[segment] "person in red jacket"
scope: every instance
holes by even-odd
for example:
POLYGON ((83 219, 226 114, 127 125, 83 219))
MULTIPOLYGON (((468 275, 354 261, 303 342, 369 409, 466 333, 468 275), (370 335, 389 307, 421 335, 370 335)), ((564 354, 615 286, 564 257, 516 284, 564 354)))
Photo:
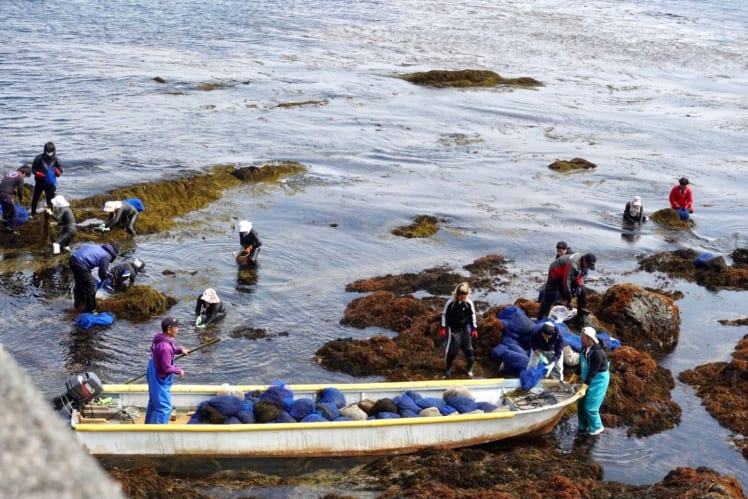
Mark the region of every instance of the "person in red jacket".
POLYGON ((584 279, 589 270, 595 270, 596 256, 590 253, 584 254, 575 254, 559 256, 550 264, 545 290, 538 314, 538 319, 547 318, 550 310, 559 296, 566 301, 567 308, 571 308, 572 297, 577 295, 577 305, 581 315, 589 313, 585 308, 586 302, 586 296, 583 284, 584 279))
POLYGON ((693 205, 693 193, 689 186, 689 180, 685 177, 679 178, 679 184, 672 188, 669 197, 671 208, 677 211, 680 219, 685 221, 689 219, 690 214, 694 212, 693 205))

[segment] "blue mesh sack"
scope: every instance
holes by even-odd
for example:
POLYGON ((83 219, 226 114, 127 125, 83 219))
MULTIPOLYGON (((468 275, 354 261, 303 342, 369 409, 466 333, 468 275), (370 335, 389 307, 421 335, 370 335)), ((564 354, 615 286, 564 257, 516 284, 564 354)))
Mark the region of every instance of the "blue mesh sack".
POLYGON ((618 339, 610 337, 610 335, 604 332, 598 332, 597 337, 600 341, 603 347, 608 350, 614 350, 621 347, 621 343, 618 339))
POLYGON ((227 418, 225 422, 225 424, 242 424, 242 421, 236 416, 232 416, 228 418, 227 418))
POLYGON ((486 413, 489 413, 494 411, 497 407, 497 406, 492 404, 488 402, 482 401, 484 402, 478 402, 476 407, 486 413))
POLYGON ((543 377, 545 373, 546 366, 540 363, 534 367, 525 369, 522 370, 519 375, 521 387, 524 390, 528 390, 536 385, 543 377))
POLYGON ((478 407, 477 403, 473 399, 463 396, 454 396, 448 400, 447 404, 457 410, 461 414, 473 411, 477 409, 478 407))
POLYGON ((414 402, 415 401, 419 400, 423 396, 419 393, 411 390, 407 390, 404 394, 411 398, 414 402))
POLYGON ((503 370, 506 374, 517 375, 526 367, 529 362, 529 356, 524 351, 520 351, 508 344, 507 347, 502 358, 503 366, 503 370))
POLYGON ((376 415, 376 419, 396 419, 401 417, 398 413, 383 411, 384 412, 380 412, 376 415))
MULTIPOLYGON (((269 400, 286 409, 293 403, 294 397, 292 390, 288 389, 285 384, 272 384, 259 396, 260 400, 269 400)), ((275 382, 278 383, 284 383, 282 382, 275 382)))
POLYGON ((406 409, 398 412, 402 418, 420 417, 419 416, 420 412, 420 408, 418 412, 412 410, 406 409))
POLYGON ((415 400, 416 405, 422 409, 430 407, 436 407, 440 409, 446 406, 446 402, 442 398, 430 397, 423 397, 416 401, 415 400))
POLYGON ((209 399, 207 403, 226 417, 230 417, 236 415, 241 410, 244 400, 234 395, 221 395, 209 399))
POLYGON ((331 421, 335 419, 340 416, 338 406, 333 402, 317 402, 316 407, 317 412, 328 420, 331 421))
POLYGON ((354 421, 350 418, 345 416, 340 416, 333 421, 354 421))
POLYGON ((327 422, 328 420, 324 418, 324 417, 320 415, 315 413, 311 413, 302 418, 300 422, 302 423, 319 422, 327 422))
POLYGON ((203 401, 198 404, 195 411, 193 413, 187 423, 188 424, 199 424, 201 423, 200 418, 200 413, 203 406, 207 404, 207 401, 203 401))
POLYGON ((107 326, 113 324, 114 318, 107 312, 102 312, 97 315, 90 313, 83 313, 78 315, 75 320, 76 326, 82 329, 89 329, 95 326, 107 326))
POLYGON ((498 315, 498 319, 502 322, 503 330, 503 334, 505 338, 511 338, 519 342, 524 346, 526 341, 528 344, 526 345, 529 349, 529 338, 528 335, 534 325, 534 323, 519 306, 511 306, 502 310, 498 315))
POLYGON ((274 423, 296 423, 297 421, 285 411, 283 411, 271 422, 274 423))
POLYGON ((442 407, 438 407, 440 412, 443 416, 448 416, 448 415, 457 413, 458 411, 454 408, 451 406, 446 404, 442 407))
POLYGON ((235 417, 239 419, 241 423, 248 424, 254 424, 256 421, 253 410, 248 411, 242 409, 237 413, 235 417))
POLYGON ((314 412, 315 408, 315 404, 313 400, 309 398, 300 398, 295 400, 289 407, 287 412, 298 421, 302 420, 306 416, 314 412))
POLYGON ((317 396, 317 402, 334 402, 338 409, 346 406, 347 404, 344 394, 338 389, 333 387, 329 387, 318 391, 317 396))
POLYGON ((411 411, 418 413, 422 408, 417 405, 415 401, 408 396, 404 394, 400 396, 393 399, 397 408, 398 413, 402 414, 404 410, 411 411))

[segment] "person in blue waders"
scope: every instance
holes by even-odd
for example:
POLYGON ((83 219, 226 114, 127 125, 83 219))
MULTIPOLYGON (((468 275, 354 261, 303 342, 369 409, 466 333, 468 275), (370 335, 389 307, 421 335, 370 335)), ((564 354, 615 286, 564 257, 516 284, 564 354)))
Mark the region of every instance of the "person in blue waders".
POLYGON ((190 355, 188 351, 176 345, 174 340, 178 332, 179 324, 178 320, 172 317, 165 317, 161 324, 162 332, 154 335, 151 348, 152 355, 147 367, 147 378, 149 390, 149 399, 145 419, 145 424, 169 424, 172 412, 171 389, 175 376, 184 377, 183 369, 174 365, 174 354, 190 355))
POLYGON ((600 408, 604 399, 610 381, 609 364, 606 355, 596 336, 596 330, 591 327, 584 327, 581 334, 582 350, 580 358, 582 385, 578 392, 581 396, 578 402, 578 432, 593 435, 599 435, 604 429, 599 413, 600 408))

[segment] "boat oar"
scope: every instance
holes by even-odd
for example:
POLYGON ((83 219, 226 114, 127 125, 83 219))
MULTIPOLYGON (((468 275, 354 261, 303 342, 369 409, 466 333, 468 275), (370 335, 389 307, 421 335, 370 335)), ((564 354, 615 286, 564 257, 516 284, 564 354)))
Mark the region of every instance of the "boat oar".
MULTIPOLYGON (((216 338, 197 347, 193 349, 187 351, 187 353, 180 354, 175 357, 174 360, 180 359, 181 358, 188 354, 192 354, 192 353, 217 343, 221 341, 221 338, 216 338)), ((146 376, 148 372, 145 372, 140 375, 136 377, 130 379, 123 384, 130 384, 146 376)))

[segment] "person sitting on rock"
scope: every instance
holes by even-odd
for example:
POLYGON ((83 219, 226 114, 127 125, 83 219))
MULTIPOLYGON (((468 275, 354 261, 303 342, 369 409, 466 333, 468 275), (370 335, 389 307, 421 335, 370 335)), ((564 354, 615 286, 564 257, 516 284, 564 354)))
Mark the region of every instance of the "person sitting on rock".
POLYGON ((680 219, 684 221, 688 220, 690 216, 694 211, 693 204, 693 193, 689 186, 689 179, 685 177, 679 178, 679 184, 672 188, 669 197, 671 208, 677 211, 680 219))

